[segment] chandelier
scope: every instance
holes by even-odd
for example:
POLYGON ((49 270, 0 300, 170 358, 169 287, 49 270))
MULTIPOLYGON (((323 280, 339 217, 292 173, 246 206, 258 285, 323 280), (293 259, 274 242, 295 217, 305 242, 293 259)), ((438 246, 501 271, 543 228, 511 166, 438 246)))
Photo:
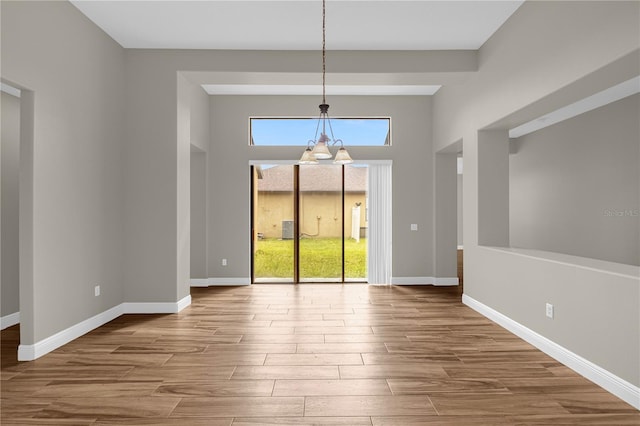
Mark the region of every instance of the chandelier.
POLYGON ((328 159, 333 158, 328 146, 334 146, 338 144, 340 147, 337 152, 333 162, 335 164, 349 164, 354 162, 345 148, 341 139, 336 139, 334 136, 328 111, 330 106, 326 103, 326 90, 325 86, 326 76, 326 28, 325 24, 326 20, 325 7, 326 0, 323 0, 322 5, 322 102, 319 106, 320 111, 314 139, 308 141, 307 146, 298 164, 318 164, 318 159, 328 159), (327 128, 328 130, 331 137, 327 135, 327 128), (320 137, 317 136, 320 131, 320 137))

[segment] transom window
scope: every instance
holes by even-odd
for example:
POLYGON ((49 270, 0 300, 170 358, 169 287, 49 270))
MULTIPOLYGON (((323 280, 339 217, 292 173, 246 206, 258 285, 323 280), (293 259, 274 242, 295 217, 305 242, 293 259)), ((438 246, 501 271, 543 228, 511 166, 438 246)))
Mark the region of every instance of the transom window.
MULTIPOLYGON (((319 118, 269 118, 251 117, 250 122, 250 145, 259 146, 306 146, 309 140, 314 137, 319 118)), ((391 142, 391 119, 387 117, 383 118, 337 118, 331 117, 331 123, 335 137, 342 140, 345 146, 389 146, 391 142)), ((326 133, 331 136, 328 128, 326 133)))

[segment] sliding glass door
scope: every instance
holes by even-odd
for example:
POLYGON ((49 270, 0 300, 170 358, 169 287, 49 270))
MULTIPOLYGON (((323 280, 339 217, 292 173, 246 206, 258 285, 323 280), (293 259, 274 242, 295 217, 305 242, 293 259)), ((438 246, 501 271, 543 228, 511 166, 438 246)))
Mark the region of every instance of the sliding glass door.
POLYGON ((252 259, 253 282, 343 282, 350 281, 367 282, 367 274, 367 166, 362 166, 322 164, 305 166, 293 165, 261 165, 252 167, 252 259))
POLYGON ((295 282, 295 255, 297 242, 296 237, 297 233, 294 226, 295 222, 295 203, 294 166, 268 165, 252 166, 252 231, 252 264, 253 282, 295 282))
POLYGON ((339 165, 304 165, 299 167, 299 216, 299 282, 343 282, 343 167, 339 165))
POLYGON ((344 282, 367 282, 368 264, 367 239, 369 231, 368 218, 369 193, 368 188, 368 167, 363 165, 345 165, 344 170, 344 228, 345 232, 344 245, 344 282))

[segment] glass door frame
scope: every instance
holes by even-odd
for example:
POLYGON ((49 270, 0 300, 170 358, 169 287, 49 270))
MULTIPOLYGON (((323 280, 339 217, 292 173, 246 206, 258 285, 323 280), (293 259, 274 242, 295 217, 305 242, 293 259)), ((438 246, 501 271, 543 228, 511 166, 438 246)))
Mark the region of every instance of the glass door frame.
MULTIPOLYGON (((293 168, 293 194, 294 230, 295 234, 293 240, 294 249, 293 262, 293 284, 300 284, 299 262, 300 254, 300 219, 299 215, 300 193, 299 187, 300 169, 300 164, 290 164, 293 168)), ((250 164, 250 190, 251 198, 250 202, 251 214, 250 234, 251 240, 250 248, 251 252, 251 283, 255 285, 255 251, 256 231, 255 227, 256 215, 256 201, 255 196, 256 192, 254 175, 257 164, 250 164)), ((337 283, 345 284, 345 193, 345 165, 341 165, 341 253, 341 277, 339 281, 334 281, 337 283)), ((301 283, 313 283, 308 280, 301 283)), ((282 283, 291 284, 287 280, 282 283)), ((313 164, 306 167, 315 167, 313 164)), ((270 164, 266 160, 264 164, 270 164)), ((349 281, 349 283, 354 283, 354 281, 349 281)))

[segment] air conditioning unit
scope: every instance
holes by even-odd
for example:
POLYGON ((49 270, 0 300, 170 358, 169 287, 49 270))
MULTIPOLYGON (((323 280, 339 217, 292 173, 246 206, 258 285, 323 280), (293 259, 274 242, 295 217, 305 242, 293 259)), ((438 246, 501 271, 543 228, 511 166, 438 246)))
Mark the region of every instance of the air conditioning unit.
POLYGON ((285 240, 290 240, 294 238, 294 221, 292 220, 283 220, 282 223, 282 239, 285 240))

